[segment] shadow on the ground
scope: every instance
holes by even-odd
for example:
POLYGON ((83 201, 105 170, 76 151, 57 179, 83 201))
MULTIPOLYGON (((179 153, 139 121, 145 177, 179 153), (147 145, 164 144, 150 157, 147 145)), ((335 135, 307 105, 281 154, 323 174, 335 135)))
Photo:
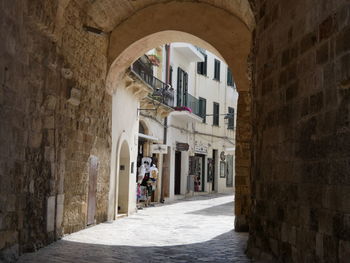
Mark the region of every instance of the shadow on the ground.
POLYGON ((199 210, 188 212, 186 214, 202 215, 207 216, 234 216, 234 211, 233 209, 234 205, 234 201, 226 203, 220 205, 214 206, 199 210))
MULTIPOLYGON (((201 262, 216 262, 220 263, 235 262, 251 262, 244 253, 247 238, 247 234, 241 233, 237 233, 232 230, 216 237, 206 242, 184 245, 161 247, 154 246, 150 247, 124 246, 112 246, 73 242, 64 240, 61 240, 35 253, 24 254, 19 260, 20 263, 27 262, 45 263, 48 262, 82 262, 86 263, 93 262, 140 263, 154 263, 159 262, 163 263, 172 262, 180 263, 201 262)), ((150 233, 150 235, 156 235, 156 233, 150 233)))

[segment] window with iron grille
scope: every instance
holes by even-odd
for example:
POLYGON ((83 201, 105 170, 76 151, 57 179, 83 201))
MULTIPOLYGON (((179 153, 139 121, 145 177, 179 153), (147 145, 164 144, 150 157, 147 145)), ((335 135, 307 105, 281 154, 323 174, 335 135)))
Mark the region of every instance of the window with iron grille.
POLYGON ((215 126, 219 126, 219 103, 214 102, 213 105, 213 125, 215 126))

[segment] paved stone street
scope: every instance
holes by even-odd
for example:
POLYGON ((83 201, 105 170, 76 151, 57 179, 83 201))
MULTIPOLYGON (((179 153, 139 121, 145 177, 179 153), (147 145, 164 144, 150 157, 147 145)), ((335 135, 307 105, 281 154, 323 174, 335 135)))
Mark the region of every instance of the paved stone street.
POLYGON ((139 210, 137 214, 117 220, 111 223, 104 223, 67 236, 55 243, 34 253, 23 255, 18 262, 126 262, 130 263, 147 262, 175 262, 179 263, 198 262, 251 262, 244 254, 247 238, 247 234, 233 232, 233 196, 223 195, 211 195, 192 198, 165 205, 139 210))

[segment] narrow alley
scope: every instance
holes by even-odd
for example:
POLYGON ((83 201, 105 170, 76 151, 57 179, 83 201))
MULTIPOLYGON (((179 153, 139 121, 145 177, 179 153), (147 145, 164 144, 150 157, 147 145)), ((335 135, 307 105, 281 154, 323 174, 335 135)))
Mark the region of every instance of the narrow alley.
POLYGON ((251 262, 244 253, 248 235, 244 233, 237 233, 233 231, 233 195, 211 195, 199 196, 167 204, 140 210, 136 214, 108 223, 104 223, 66 236, 59 241, 34 253, 26 254, 21 257, 19 262, 85 262, 126 262, 130 263, 147 262, 187 262, 251 262))

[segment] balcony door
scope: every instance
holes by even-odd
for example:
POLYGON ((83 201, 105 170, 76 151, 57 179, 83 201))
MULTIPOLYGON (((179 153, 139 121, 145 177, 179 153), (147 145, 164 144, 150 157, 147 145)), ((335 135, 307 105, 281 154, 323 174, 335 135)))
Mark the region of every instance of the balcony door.
POLYGON ((187 106, 188 102, 187 93, 188 95, 188 74, 183 70, 179 67, 178 68, 177 87, 177 106, 187 106))

